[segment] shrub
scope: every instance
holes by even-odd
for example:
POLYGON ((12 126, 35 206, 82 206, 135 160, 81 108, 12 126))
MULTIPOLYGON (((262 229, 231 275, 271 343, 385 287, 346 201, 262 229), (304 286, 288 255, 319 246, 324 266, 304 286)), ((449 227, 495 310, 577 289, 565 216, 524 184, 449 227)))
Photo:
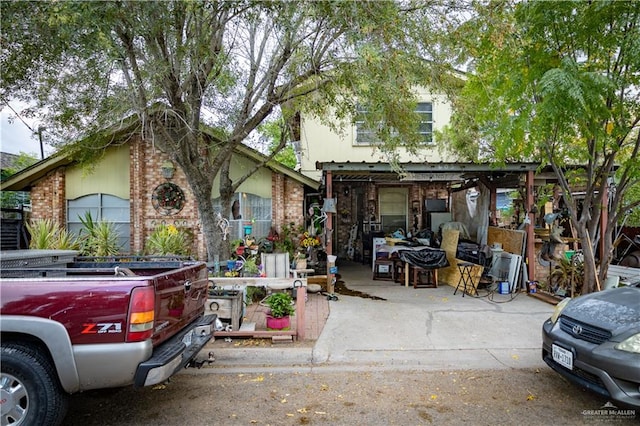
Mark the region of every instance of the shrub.
POLYGON ((156 228, 148 238, 145 245, 145 251, 147 254, 158 255, 179 255, 186 256, 190 254, 190 240, 187 233, 183 230, 179 229, 173 225, 165 225, 163 224, 156 228))
POLYGON ((28 231, 31 236, 30 249, 42 249, 79 250, 79 244, 76 238, 65 229, 50 219, 38 219, 32 221, 26 225, 28 231))
POLYGON ((106 221, 102 221, 96 222, 92 217, 90 212, 86 212, 84 218, 80 217, 83 227, 80 232, 80 238, 79 236, 81 251, 84 256, 112 256, 118 254, 120 250, 118 242, 118 234, 115 226, 112 222, 106 221))
POLYGON ((292 297, 287 293, 274 293, 266 298, 265 302, 269 307, 270 311, 270 315, 275 318, 281 318, 286 316, 290 316, 295 314, 295 306, 292 297))

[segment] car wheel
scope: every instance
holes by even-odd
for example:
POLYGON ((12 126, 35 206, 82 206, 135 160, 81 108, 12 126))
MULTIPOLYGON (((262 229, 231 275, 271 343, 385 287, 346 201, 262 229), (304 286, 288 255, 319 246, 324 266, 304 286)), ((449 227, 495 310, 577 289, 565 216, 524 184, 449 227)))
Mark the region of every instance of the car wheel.
POLYGON ((34 347, 16 343, 3 343, 1 347, 1 360, 0 390, 2 402, 0 416, 0 424, 5 425, 58 425, 62 423, 68 407, 68 395, 61 387, 51 361, 34 347))

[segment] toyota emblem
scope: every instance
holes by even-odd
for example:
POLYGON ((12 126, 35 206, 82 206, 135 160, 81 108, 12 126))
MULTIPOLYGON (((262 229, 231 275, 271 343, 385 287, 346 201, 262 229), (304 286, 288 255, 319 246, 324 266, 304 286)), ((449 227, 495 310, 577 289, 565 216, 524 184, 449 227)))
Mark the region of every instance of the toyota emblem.
POLYGON ((581 334, 583 330, 581 326, 579 325, 574 325, 572 329, 573 333, 577 335, 581 335, 581 334))

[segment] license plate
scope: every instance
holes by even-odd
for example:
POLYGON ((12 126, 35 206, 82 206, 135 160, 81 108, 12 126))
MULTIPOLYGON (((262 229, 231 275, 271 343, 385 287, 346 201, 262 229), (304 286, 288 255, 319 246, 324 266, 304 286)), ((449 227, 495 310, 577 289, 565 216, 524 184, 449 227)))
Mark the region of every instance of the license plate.
POLYGON ((192 332, 189 332, 184 336, 182 340, 184 344, 188 347, 191 345, 192 341, 192 332))
POLYGON ((563 366, 571 370, 573 369, 573 356, 572 352, 556 345, 552 345, 552 357, 554 361, 563 366))

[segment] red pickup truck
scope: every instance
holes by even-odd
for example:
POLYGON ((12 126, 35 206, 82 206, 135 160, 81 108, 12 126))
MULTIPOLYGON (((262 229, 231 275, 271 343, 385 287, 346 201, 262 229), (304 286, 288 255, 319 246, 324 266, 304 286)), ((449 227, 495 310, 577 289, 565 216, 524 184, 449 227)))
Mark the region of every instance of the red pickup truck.
MULTIPOLYGON (((204 315, 208 286, 206 263, 180 260, 140 260, 97 262, 76 261, 44 266, 32 256, 22 258, 14 252, 8 262, 3 251, 0 285, 0 361, 1 365, 0 392, 1 424, 56 425, 61 423, 66 413, 68 396, 73 393, 92 389, 130 386, 147 386, 161 383, 188 364, 213 336, 215 315, 204 315)), ((50 258, 60 258, 45 252, 50 258)))

